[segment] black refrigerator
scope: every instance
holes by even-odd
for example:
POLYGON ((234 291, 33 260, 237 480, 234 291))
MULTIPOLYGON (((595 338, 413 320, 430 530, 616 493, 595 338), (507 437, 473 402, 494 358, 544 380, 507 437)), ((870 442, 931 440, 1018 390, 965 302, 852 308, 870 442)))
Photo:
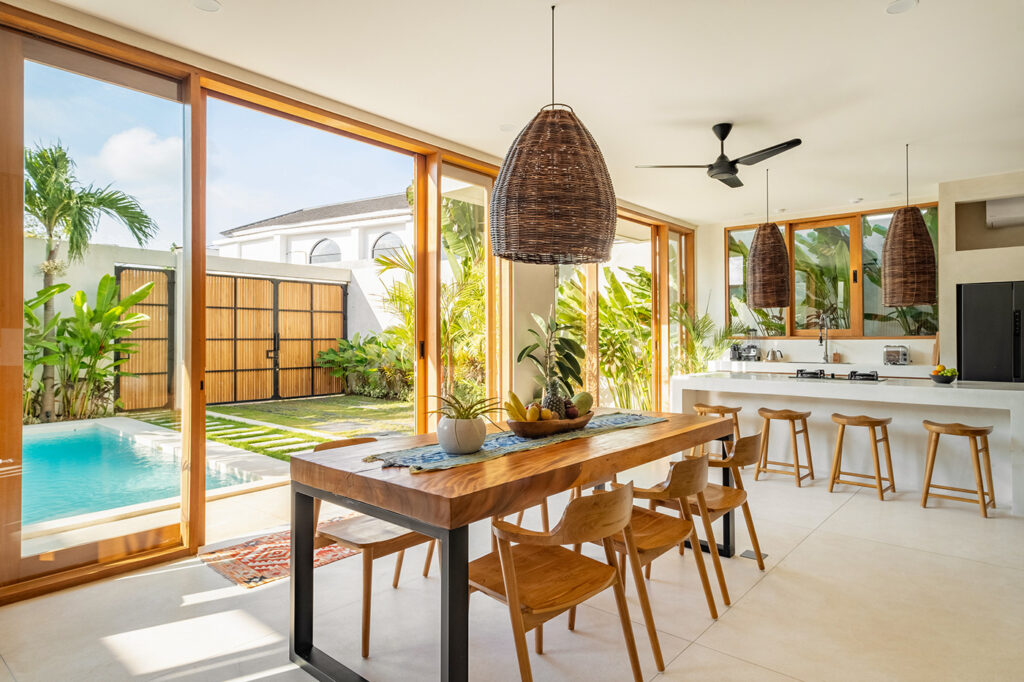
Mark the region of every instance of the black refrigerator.
POLYGON ((962 380, 977 381, 1024 381, 1022 370, 1022 349, 1021 319, 1024 308, 1024 281, 965 284, 957 285, 958 322, 957 327, 958 351, 957 355, 959 375, 962 380))

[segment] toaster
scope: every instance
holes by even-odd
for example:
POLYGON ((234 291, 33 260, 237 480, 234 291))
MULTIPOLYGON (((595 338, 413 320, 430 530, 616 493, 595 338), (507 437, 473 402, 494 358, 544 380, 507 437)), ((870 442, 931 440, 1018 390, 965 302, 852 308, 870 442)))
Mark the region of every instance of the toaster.
POLYGON ((886 345, 883 349, 883 364, 888 365, 905 365, 910 364, 909 353, 909 348, 904 345, 886 345))

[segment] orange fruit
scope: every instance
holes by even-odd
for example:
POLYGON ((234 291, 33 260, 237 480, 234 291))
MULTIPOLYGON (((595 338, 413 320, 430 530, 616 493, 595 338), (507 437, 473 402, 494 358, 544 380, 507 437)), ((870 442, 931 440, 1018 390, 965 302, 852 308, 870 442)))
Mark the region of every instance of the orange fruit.
POLYGON ((940 372, 940 370, 936 369, 934 370, 932 370, 931 374, 934 375, 938 375, 940 372))

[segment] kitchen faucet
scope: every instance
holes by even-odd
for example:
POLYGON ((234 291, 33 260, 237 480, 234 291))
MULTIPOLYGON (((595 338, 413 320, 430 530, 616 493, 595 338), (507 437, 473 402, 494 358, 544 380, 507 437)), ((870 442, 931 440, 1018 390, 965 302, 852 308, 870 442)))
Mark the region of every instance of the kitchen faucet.
POLYGON ((828 340, 829 324, 827 316, 822 315, 819 319, 819 345, 824 345, 823 358, 823 363, 829 363, 830 359, 828 351, 828 340))

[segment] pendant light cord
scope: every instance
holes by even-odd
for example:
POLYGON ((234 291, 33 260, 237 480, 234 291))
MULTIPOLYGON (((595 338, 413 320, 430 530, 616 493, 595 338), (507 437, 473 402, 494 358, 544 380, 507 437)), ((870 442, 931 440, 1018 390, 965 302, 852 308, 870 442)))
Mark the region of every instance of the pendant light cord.
POLYGON ((766 223, 770 222, 769 219, 769 192, 768 171, 767 167, 765 172, 766 178, 766 223))
POLYGON ((906 205, 909 206, 909 142, 905 146, 905 165, 906 187, 906 205))
POLYGON ((555 5, 551 5, 551 96, 552 108, 555 104, 555 28, 554 24, 555 10, 555 5))

